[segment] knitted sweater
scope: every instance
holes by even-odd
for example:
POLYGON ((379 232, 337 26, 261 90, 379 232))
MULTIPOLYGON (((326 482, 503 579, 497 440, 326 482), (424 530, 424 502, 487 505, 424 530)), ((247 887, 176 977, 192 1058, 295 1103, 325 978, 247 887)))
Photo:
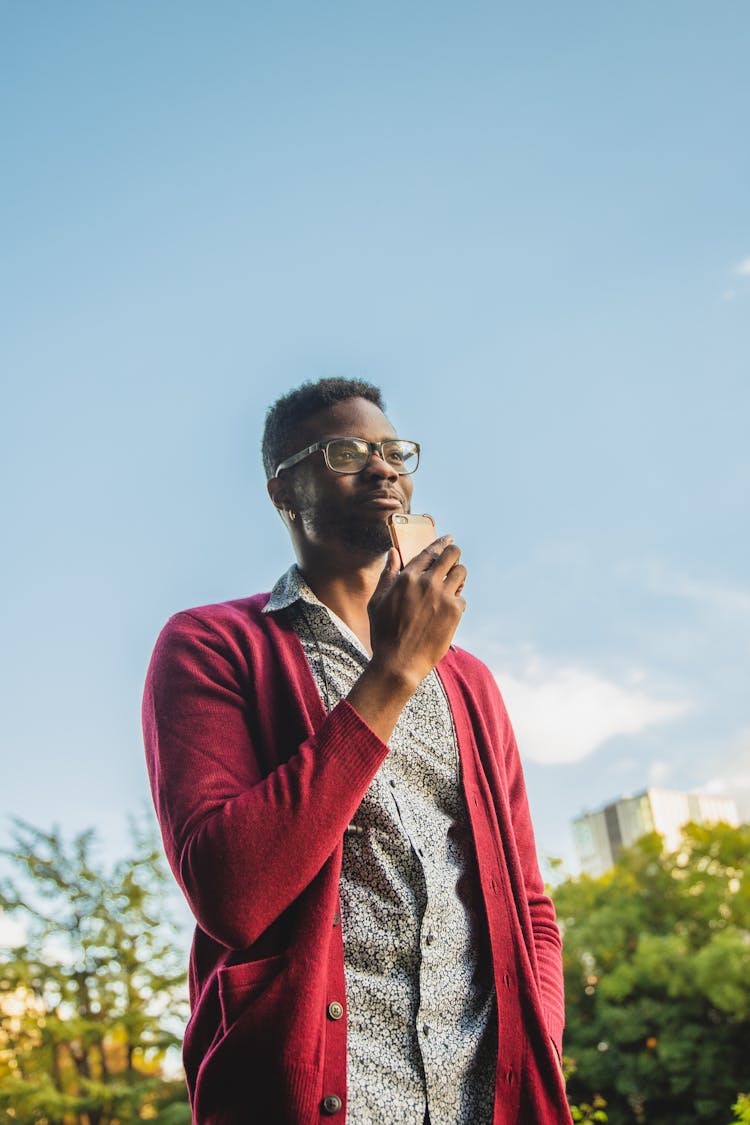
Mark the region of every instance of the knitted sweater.
MULTIPOLYGON (((184 1060, 195 1125, 302 1125, 346 1119, 346 1005, 343 943, 338 893, 343 834, 388 749, 344 699, 327 716, 298 638, 283 622, 261 613, 266 594, 180 613, 167 623, 157 642, 147 676, 143 713, 147 765, 167 857, 197 921, 190 963, 191 1016, 184 1040, 184 1060)), ((497 1000, 499 1034, 494 1125, 567 1125, 571 1121, 553 1045, 560 1049, 564 1015, 559 930, 540 875, 518 751, 505 708, 490 670, 463 650, 451 649, 437 667, 453 716, 487 922, 497 1000)))

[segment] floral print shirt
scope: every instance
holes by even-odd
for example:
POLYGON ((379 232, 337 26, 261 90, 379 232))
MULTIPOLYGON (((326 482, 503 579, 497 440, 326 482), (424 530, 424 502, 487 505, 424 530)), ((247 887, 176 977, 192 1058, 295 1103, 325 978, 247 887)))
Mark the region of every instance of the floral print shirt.
MULTIPOLYGON (((497 1030, 490 958, 472 839, 460 781, 457 746, 449 707, 438 675, 433 670, 406 705, 389 742, 390 752, 372 781, 345 836, 340 888, 347 994, 348 1121, 357 1125, 382 1125, 386 1120, 413 1125, 487 1125, 492 1121, 497 1051, 497 1030)), ((315 597, 295 565, 275 585, 265 612, 284 612, 298 635, 327 711, 348 694, 370 658, 353 631, 315 597)))

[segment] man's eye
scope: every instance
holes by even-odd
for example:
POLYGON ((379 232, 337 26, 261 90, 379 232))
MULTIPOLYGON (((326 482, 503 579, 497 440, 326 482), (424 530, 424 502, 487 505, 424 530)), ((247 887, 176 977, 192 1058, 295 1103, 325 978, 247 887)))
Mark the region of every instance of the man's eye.
POLYGON ((361 452, 357 447, 350 443, 345 443, 331 447, 330 452, 338 463, 346 463, 358 460, 361 456, 361 452))
POLYGON ((387 453, 386 459, 390 463, 399 464, 403 463, 404 457, 404 453, 402 449, 390 449, 387 453))

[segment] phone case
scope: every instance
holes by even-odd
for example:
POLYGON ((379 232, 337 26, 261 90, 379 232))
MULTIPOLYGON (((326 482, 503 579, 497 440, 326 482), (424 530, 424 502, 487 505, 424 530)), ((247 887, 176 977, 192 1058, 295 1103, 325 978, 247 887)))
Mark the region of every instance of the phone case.
POLYGON ((393 514, 388 521, 388 525, 392 541, 399 553, 402 569, 414 557, 437 538, 434 520, 429 514, 416 515, 393 514))

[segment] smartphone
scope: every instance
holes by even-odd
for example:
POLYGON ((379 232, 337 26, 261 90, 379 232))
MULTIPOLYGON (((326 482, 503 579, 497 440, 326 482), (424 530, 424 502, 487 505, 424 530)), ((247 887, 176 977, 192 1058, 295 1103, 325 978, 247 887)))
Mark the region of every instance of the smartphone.
POLYGON ((399 553, 402 569, 416 555, 436 540, 437 535, 433 518, 427 514, 400 514, 393 513, 389 517, 387 522, 392 541, 399 553))

